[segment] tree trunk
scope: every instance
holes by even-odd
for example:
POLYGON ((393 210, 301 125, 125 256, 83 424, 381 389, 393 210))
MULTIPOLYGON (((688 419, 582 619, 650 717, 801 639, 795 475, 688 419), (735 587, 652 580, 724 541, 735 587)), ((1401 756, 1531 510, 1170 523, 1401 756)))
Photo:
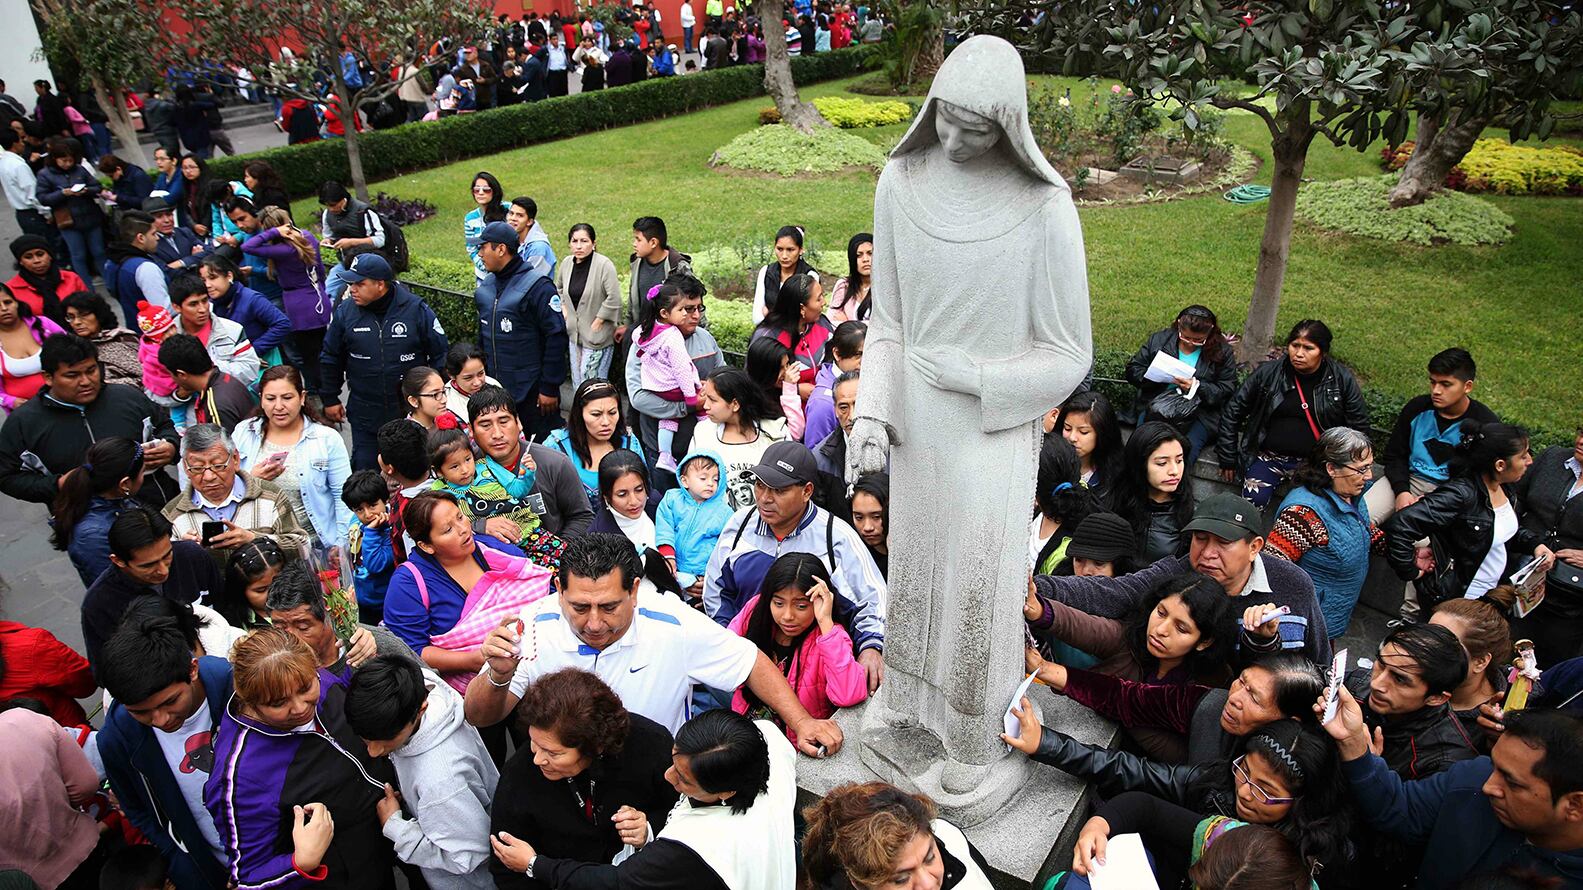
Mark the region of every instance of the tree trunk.
POLYGON ((772 25, 763 29, 766 48, 766 59, 764 63, 764 81, 766 90, 774 102, 783 122, 804 133, 810 133, 817 129, 828 127, 828 123, 811 103, 801 101, 791 70, 789 53, 784 30, 773 26, 784 18, 784 0, 760 0, 761 20, 772 25))
POLYGON ((1398 183, 1391 190, 1389 200, 1392 208, 1419 205, 1443 185, 1448 174, 1468 152, 1489 122, 1488 116, 1467 115, 1464 109, 1453 108, 1444 122, 1434 115, 1420 115, 1414 151, 1402 169, 1398 183))
POLYGON ((342 125, 353 192, 359 200, 367 202, 369 198, 366 178, 361 157, 360 134, 358 130, 358 117, 356 106, 352 101, 341 75, 338 61, 334 75, 334 86, 335 98, 342 125))
POLYGON ((97 101, 107 117, 107 127, 121 144, 120 158, 145 169, 149 164, 138 139, 138 134, 126 105, 124 90, 117 88, 107 88, 102 78, 96 74, 90 74, 90 81, 97 101))
POLYGON ((1309 126, 1308 106, 1306 102, 1294 102, 1280 118, 1284 129, 1272 138, 1273 177, 1254 284, 1245 329, 1237 347, 1237 357, 1240 362, 1256 363, 1264 359, 1272 343, 1288 258, 1296 199, 1313 133, 1309 126))
MULTIPOLYGON (((908 84, 928 84, 944 62, 944 32, 937 20, 927 36, 920 35, 919 51, 909 74, 908 84)), ((912 0, 912 2, 929 2, 929 0, 912 0)))

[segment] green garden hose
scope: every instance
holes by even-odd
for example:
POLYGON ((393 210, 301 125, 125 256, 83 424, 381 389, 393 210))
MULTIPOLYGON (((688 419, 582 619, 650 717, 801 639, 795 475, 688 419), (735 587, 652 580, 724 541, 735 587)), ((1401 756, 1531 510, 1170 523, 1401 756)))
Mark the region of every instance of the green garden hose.
POLYGON ((1242 185, 1232 188, 1223 195, 1224 199, 1235 204, 1251 204, 1268 199, 1271 192, 1270 188, 1258 185, 1242 185))

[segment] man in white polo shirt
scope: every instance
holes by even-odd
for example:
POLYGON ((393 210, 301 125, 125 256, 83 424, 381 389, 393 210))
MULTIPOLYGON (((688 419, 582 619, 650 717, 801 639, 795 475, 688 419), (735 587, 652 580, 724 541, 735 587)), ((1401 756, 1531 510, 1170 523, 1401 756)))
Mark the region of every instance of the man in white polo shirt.
POLYGON ((594 672, 618 694, 627 709, 662 724, 674 734, 687 719, 693 685, 732 690, 745 685, 795 732, 800 750, 812 756, 838 751, 843 735, 833 721, 814 719, 803 707, 778 668, 754 644, 730 632, 670 595, 639 592, 641 568, 630 542, 621 535, 592 533, 568 539, 560 564, 557 597, 545 597, 491 631, 481 650, 487 663, 467 691, 464 710, 468 723, 487 727, 504 719, 516 706, 527 686, 540 676, 568 666, 594 672))

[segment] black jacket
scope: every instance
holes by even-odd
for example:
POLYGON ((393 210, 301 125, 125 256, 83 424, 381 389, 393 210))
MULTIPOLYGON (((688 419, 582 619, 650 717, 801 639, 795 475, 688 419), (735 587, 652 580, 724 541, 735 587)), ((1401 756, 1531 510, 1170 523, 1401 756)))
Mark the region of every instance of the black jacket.
POLYGON ((1038 748, 1031 758, 1093 783, 1099 796, 1107 799, 1129 791, 1142 791, 1201 813, 1236 817, 1234 780, 1229 765, 1224 761, 1180 765, 1163 763, 1120 750, 1103 748, 1078 741, 1059 731, 1044 727, 1038 748))
MULTIPOLYGON (((590 863, 608 863, 623 845, 610 818, 624 805, 643 812, 657 836, 679 796, 663 775, 671 764, 671 735, 662 725, 631 712, 628 734, 620 754, 596 761, 586 773, 592 784, 578 782, 576 793, 592 799, 594 815, 590 822, 569 781, 550 781, 534 763, 532 748, 521 748, 503 767, 491 815, 491 833, 506 831, 531 843, 542 857, 590 863)), ((552 885, 506 868, 494 857, 489 864, 499 890, 539 890, 552 885)))
MULTIPOLYGON (((1296 398, 1296 390, 1288 359, 1267 361, 1252 372, 1222 408, 1220 431, 1216 446, 1218 463, 1221 468, 1243 470, 1261 449, 1268 419, 1285 398, 1296 398)), ((1321 430, 1345 426, 1365 433, 1369 432, 1368 412, 1358 381, 1351 371, 1334 359, 1326 358, 1323 364, 1320 382, 1309 395, 1315 419, 1321 430)))
POLYGON ((85 653, 91 665, 97 667, 100 649, 117 627, 129 604, 138 597, 146 595, 163 595, 183 603, 209 601, 223 590, 224 578, 217 563, 203 547, 189 541, 175 541, 169 578, 157 587, 138 583, 112 564, 88 588, 83 599, 81 619, 85 653))
MULTIPOLYGON (((1223 345, 1222 361, 1211 363, 1201 356, 1197 370, 1198 392, 1195 398, 1201 405, 1195 419, 1202 420, 1212 435, 1218 431, 1222 407, 1237 389, 1237 372, 1229 345, 1223 345)), ((1139 390, 1134 409, 1142 422, 1151 401, 1175 384, 1164 384, 1146 380, 1144 376, 1155 354, 1162 351, 1180 359, 1176 328, 1172 327, 1153 333, 1128 362, 1125 369, 1125 378, 1139 390)))
MULTIPOLYGON (((1519 532, 1513 543, 1520 549, 1541 544, 1556 552, 1562 549, 1583 549, 1583 496, 1565 499, 1575 479, 1565 464, 1572 455, 1572 448, 1555 445, 1543 452, 1515 487, 1519 508, 1519 532)), ((1572 600, 1583 595, 1583 570, 1558 560, 1548 575, 1547 584, 1552 594, 1561 588, 1573 594, 1572 600)))
POLYGON ((371 429, 408 413, 409 408, 399 389, 402 376, 413 367, 424 365, 441 368, 449 345, 442 326, 432 309, 398 282, 391 282, 391 293, 365 308, 349 297, 335 307, 325 334, 321 355, 321 397, 325 405, 339 405, 343 380, 349 385, 348 412, 354 424, 371 429))
POLYGON ((1345 678, 1348 689, 1358 703, 1369 730, 1384 727, 1384 757, 1389 767, 1404 779, 1411 780, 1423 779, 1442 771, 1454 763, 1479 756, 1474 743, 1467 735, 1448 704, 1423 708, 1411 714, 1392 718, 1385 718, 1373 712, 1369 704, 1370 669, 1358 668, 1345 678))
MULTIPOLYGON (((90 445, 100 439, 117 435, 142 443, 157 438, 177 445, 178 437, 166 411, 154 405, 141 390, 123 384, 105 384, 95 401, 86 406, 63 403, 50 396, 47 388, 15 409, 0 429, 0 491, 20 500, 50 504, 58 491, 58 476, 81 465, 90 445)), ((148 474, 137 496, 147 504, 163 504, 178 492, 176 484, 164 468, 148 474)))
MULTIPOLYGON (((1383 525, 1387 538, 1387 560, 1400 578, 1415 581, 1421 602, 1426 610, 1442 601, 1463 595, 1492 546, 1495 519, 1488 492, 1482 480, 1455 475, 1412 505, 1391 515, 1383 525), (1415 542, 1428 537, 1435 564, 1433 571, 1420 580, 1415 562, 1415 542)), ((1531 553, 1536 540, 1524 535, 1519 524, 1519 533, 1509 544, 1511 554, 1531 553)), ((1521 566, 1510 555, 1502 579, 1521 566)), ((1506 492, 1516 509, 1519 505, 1509 487, 1506 492)))
MULTIPOLYGON (((1424 414, 1435 410, 1429 395, 1425 394, 1413 398, 1406 403, 1400 412, 1380 460, 1386 478, 1397 493, 1410 491, 1412 449, 1414 445, 1412 428, 1415 419, 1424 414)), ((1457 422, 1472 420, 1481 425, 1498 422, 1498 418, 1493 411, 1479 401, 1471 399, 1468 408, 1457 422)), ((1444 458, 1449 461, 1449 453, 1444 458)))

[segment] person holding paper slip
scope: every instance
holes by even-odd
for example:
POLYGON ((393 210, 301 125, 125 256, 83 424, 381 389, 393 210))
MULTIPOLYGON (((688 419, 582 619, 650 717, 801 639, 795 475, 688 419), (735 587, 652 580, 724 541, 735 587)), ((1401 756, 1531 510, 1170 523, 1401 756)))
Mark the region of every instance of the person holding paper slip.
POLYGON ((1218 862, 1236 860, 1231 874, 1247 874, 1251 867, 1258 872, 1257 887, 1299 890, 1316 886, 1310 875, 1311 866, 1289 838, 1272 828, 1222 816, 1208 817, 1142 792, 1129 792, 1105 802, 1084 827, 1074 848, 1073 875, 1064 886, 1066 890, 1079 890, 1088 886, 1113 887, 1106 869, 1112 865, 1114 840, 1136 833, 1151 858, 1156 886, 1173 887, 1184 875, 1198 890, 1232 890, 1245 886, 1223 871, 1218 862))
POLYGON ((1221 408, 1237 388, 1236 365, 1214 313, 1205 306, 1194 304, 1181 310, 1172 326, 1151 335, 1126 365, 1125 378, 1139 390, 1134 407, 1138 423, 1159 419, 1172 424, 1187 437, 1190 444, 1185 462, 1191 467, 1206 444, 1213 441, 1219 430, 1221 408), (1168 377, 1155 371, 1157 361, 1178 369, 1168 377))
POLYGON ((1517 500, 1523 507, 1517 541, 1539 540, 1556 555, 1540 588, 1544 593, 1544 601, 1525 617, 1514 621, 1514 634, 1532 640, 1545 662, 1551 664, 1583 654, 1583 500, 1578 497, 1583 491, 1583 425, 1579 425, 1572 444, 1554 446, 1541 453, 1516 487, 1517 500))

